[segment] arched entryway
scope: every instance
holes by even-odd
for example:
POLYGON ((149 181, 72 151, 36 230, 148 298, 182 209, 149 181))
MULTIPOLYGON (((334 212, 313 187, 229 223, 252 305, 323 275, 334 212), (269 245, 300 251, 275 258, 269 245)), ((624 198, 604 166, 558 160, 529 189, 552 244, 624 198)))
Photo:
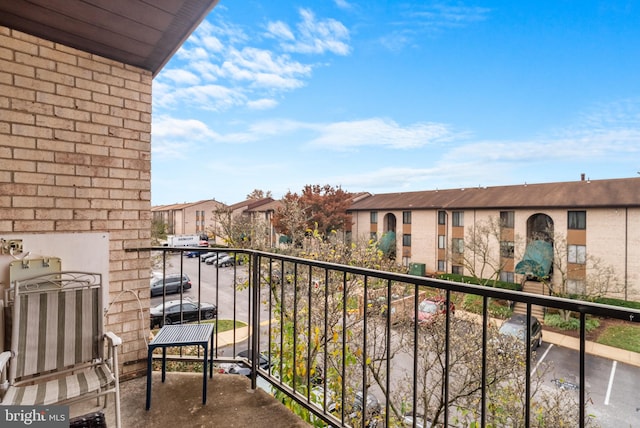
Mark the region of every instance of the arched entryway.
POLYGON ((383 234, 379 242, 379 247, 388 258, 395 259, 396 255, 396 230, 397 220, 395 214, 389 213, 384 216, 383 223, 383 234))

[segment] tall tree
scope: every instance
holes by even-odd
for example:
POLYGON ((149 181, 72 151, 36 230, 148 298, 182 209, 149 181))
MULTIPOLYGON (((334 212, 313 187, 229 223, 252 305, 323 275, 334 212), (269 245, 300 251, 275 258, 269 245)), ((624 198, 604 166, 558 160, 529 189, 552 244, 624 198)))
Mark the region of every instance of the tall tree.
POLYGON ((255 189, 245 197, 249 200, 255 200, 272 197, 272 195, 271 191, 266 191, 266 192, 260 189, 255 189))
POLYGON ((282 198, 283 206, 275 212, 273 223, 277 231, 290 237, 299 244, 296 240, 302 231, 303 236, 306 231, 317 230, 322 236, 327 237, 334 231, 348 229, 351 224, 351 216, 346 212, 351 202, 351 194, 339 188, 335 188, 329 185, 306 185, 300 194, 289 192, 282 198))

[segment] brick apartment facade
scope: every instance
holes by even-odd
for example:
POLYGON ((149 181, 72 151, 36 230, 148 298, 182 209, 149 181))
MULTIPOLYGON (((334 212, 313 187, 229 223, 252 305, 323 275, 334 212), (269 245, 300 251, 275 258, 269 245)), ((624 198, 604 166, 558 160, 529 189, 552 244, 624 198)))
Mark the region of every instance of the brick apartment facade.
MULTIPOLYGON (((145 324, 141 322, 140 306, 148 313, 150 253, 125 252, 125 248, 148 246, 150 242, 151 104, 151 72, 0 26, 0 237, 24 238, 26 252, 30 238, 72 234, 81 239, 73 240, 75 249, 65 249, 67 257, 62 259, 62 269, 74 265, 73 250, 78 253, 95 252, 95 258, 108 257, 108 272, 103 272, 109 283, 107 327, 122 337, 121 358, 124 376, 142 369, 146 363, 145 324), (94 233, 102 233, 107 239, 107 254, 102 254, 90 243, 94 233)), ((47 256, 58 256, 53 249, 47 256)))
MULTIPOLYGON (((468 244, 469 236, 475 225, 486 224, 492 220, 500 223, 499 237, 490 241, 490 256, 496 265, 502 265, 501 279, 512 282, 521 282, 523 278, 516 271, 516 266, 522 259, 526 246, 537 234, 551 232, 550 240, 555 236, 552 283, 559 288, 563 270, 568 291, 577 294, 594 291, 584 289, 596 273, 588 258, 600 260, 601 266, 611 266, 617 280, 617 287, 610 287, 606 294, 610 297, 640 301, 640 178, 601 180, 587 180, 583 177, 581 181, 570 182, 380 194, 367 197, 351 205, 354 237, 382 239, 389 230, 396 234, 395 249, 396 259, 407 266, 413 263, 424 264, 427 272, 443 272, 470 275, 470 270, 456 258, 463 256, 468 260, 474 260, 476 272, 480 272, 482 254, 471 255, 468 244)), ((484 272, 493 273, 491 267, 484 272)))

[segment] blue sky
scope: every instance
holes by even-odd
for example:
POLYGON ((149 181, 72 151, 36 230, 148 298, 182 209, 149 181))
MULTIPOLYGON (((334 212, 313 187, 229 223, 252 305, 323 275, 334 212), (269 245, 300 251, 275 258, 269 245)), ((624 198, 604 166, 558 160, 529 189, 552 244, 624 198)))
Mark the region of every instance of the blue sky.
POLYGON ((380 193, 579 180, 581 172, 591 179, 635 177, 640 166, 640 2, 611 0, 487 1, 386 1, 366 0, 286 1, 222 0, 153 81, 152 163, 152 205, 214 199, 229 204, 241 201, 254 189, 269 191, 278 199, 288 191, 298 192, 307 184, 328 184, 352 192, 380 193))

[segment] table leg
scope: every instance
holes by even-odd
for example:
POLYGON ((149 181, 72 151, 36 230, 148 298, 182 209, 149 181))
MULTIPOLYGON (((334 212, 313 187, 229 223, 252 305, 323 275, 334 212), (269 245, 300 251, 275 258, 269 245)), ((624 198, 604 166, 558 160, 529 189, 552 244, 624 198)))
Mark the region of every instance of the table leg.
POLYGON ((207 393, 207 379, 208 347, 208 342, 205 342, 204 346, 203 359, 204 366, 203 367, 203 388, 202 403, 206 405, 207 393))
POLYGON ((212 378, 213 376, 213 364, 210 362, 213 362, 213 354, 214 350, 213 341, 213 334, 212 334, 209 345, 210 347, 210 351, 209 362, 210 360, 209 367, 209 377, 212 378))
POLYGON ((166 352, 167 347, 166 346, 162 346, 162 367, 161 374, 162 372, 161 379, 163 384, 165 382, 166 374, 166 356, 167 350, 166 352))
POLYGON ((153 350, 150 346, 148 349, 147 370, 147 380, 146 401, 146 405, 145 409, 148 410, 150 409, 151 397, 152 372, 152 354, 153 350))

